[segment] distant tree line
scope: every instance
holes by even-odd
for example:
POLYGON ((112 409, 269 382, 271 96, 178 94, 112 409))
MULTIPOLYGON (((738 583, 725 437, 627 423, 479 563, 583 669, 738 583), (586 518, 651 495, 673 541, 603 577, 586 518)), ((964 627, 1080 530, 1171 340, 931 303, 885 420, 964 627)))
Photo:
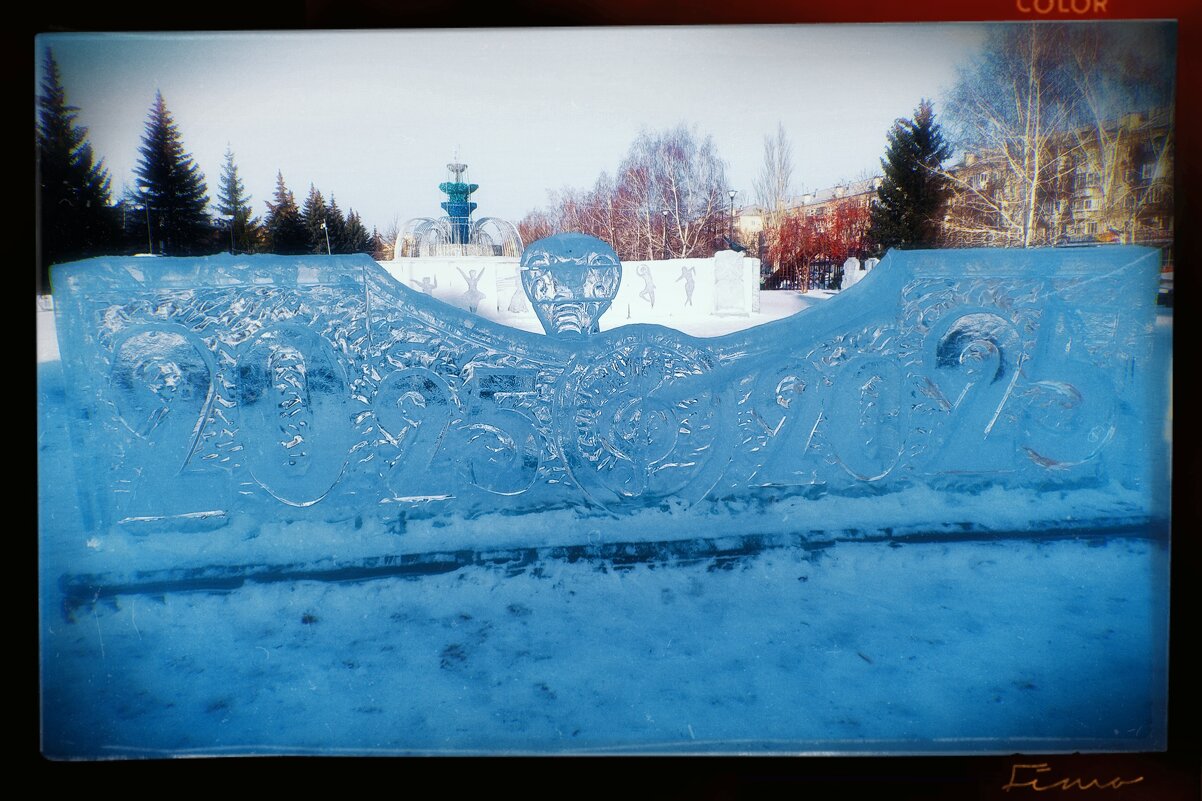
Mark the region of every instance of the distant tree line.
POLYGON ((711 136, 702 137, 682 124, 664 131, 642 131, 629 148, 615 175, 601 174, 591 190, 566 188, 552 195, 550 207, 532 211, 518 224, 519 234, 526 244, 557 232, 574 231, 591 234, 611 244, 621 259, 631 260, 707 256, 724 247, 731 216, 724 162, 718 155, 711 136))
POLYGON ((268 214, 261 225, 255 220, 254 225, 260 250, 282 254, 327 253, 331 254, 364 252, 376 255, 384 250, 385 244, 378 231, 367 232, 357 212, 351 210, 344 216, 332 194, 328 205, 320 191, 311 183, 308 196, 302 207, 298 208, 292 191, 288 189, 282 173, 277 173, 276 189, 272 200, 267 202, 268 214))
POLYGON ((100 255, 143 253, 172 256, 213 254, 218 252, 295 254, 308 253, 367 253, 377 257, 386 251, 386 243, 376 230, 369 233, 353 208, 344 213, 331 195, 328 205, 315 185, 301 210, 279 174, 276 191, 264 219, 254 216, 250 195, 245 192, 232 149, 227 149, 213 214, 204 175, 184 147, 182 135, 161 94, 157 92, 149 111, 135 169, 136 184, 114 202, 109 172, 93 152, 84 127, 77 124, 79 108, 69 105, 54 54, 46 49, 35 126, 36 256, 38 291, 49 291, 49 265, 100 255))

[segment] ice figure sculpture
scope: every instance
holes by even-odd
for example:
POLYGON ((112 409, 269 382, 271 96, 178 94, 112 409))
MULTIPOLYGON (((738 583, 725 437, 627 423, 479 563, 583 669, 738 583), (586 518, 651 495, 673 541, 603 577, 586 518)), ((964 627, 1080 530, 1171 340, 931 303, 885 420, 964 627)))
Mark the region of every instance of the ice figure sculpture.
POLYGON ((743 259, 741 254, 730 250, 724 250, 714 254, 715 274, 714 311, 718 314, 746 314, 746 307, 744 301, 746 276, 743 267, 743 259))
POLYGON ((685 297, 685 306, 692 306, 693 294, 696 284, 696 266, 685 265, 681 267, 681 272, 677 282, 684 281, 685 297))
POLYGON ((564 233, 545 238, 530 245, 523 255, 520 268, 522 284, 545 331, 552 335, 590 334, 599 332, 599 319, 609 307, 620 286, 622 271, 620 261, 611 246, 596 237, 575 233, 564 233))
POLYGON ((650 324, 599 332, 598 320, 618 287, 622 269, 611 248, 593 237, 566 233, 531 245, 522 259, 522 281, 549 336, 531 334, 484 321, 396 282, 367 256, 96 259, 54 268, 55 303, 86 526, 146 528, 217 525, 239 510, 271 520, 413 514, 448 516, 487 546, 490 512, 536 514, 555 509, 590 515, 600 538, 616 536, 621 520, 670 503, 703 517, 735 503, 770 509, 779 497, 860 499, 921 486, 972 500, 985 486, 1050 490, 1111 486, 1137 489, 1134 515, 1163 516, 1148 488, 1163 480, 1154 447, 1164 427, 1159 393, 1166 372, 1151 358, 1159 254, 1143 247, 892 252, 854 287, 792 318, 706 340, 650 324))
POLYGON ((480 278, 483 273, 483 270, 470 269, 467 273, 461 268, 456 268, 464 280, 468 288, 461 298, 467 308, 470 312, 475 313, 480 302, 486 297, 478 288, 480 278))
POLYGON ((653 308, 655 304, 655 288, 649 265, 643 263, 637 270, 638 276, 644 281, 643 288, 639 294, 639 298, 645 301, 653 308))

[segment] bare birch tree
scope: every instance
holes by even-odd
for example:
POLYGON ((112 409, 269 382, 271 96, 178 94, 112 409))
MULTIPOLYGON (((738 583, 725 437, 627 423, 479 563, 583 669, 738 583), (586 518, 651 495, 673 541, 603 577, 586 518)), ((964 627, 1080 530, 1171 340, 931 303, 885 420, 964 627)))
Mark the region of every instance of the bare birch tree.
POLYGON ((643 131, 634 141, 614 177, 604 172, 589 191, 565 188, 552 195, 550 210, 529 213, 521 231, 578 231, 596 236, 610 243, 621 258, 633 260, 710 255, 726 221, 726 191, 725 166, 709 136, 702 138, 681 124, 675 128, 658 132, 643 131))
POLYGON ((663 249, 669 257, 681 258, 711 254, 714 244, 711 239, 715 230, 722 229, 714 221, 724 219, 726 211, 726 190, 725 163, 718 157, 711 137, 698 138, 697 134, 682 125, 669 130, 655 133, 642 132, 632 146, 628 159, 633 165, 646 167, 651 179, 646 212, 652 221, 659 214, 663 223, 663 249), (668 212, 666 219, 662 216, 663 210, 668 212))
POLYGON ((1099 221, 1103 236, 1128 244, 1142 238, 1140 229, 1150 215, 1171 216, 1174 131, 1173 106, 1173 52, 1170 29, 1090 26, 1071 27, 1068 36, 1068 69, 1076 95, 1075 116, 1071 139, 1072 155, 1092 202, 1092 217, 1099 221))
POLYGON ((975 152, 984 164, 979 182, 945 169, 955 191, 945 226, 953 245, 993 244, 1027 247, 1046 243, 1048 225, 1041 226, 1041 213, 1073 166, 1063 155, 1062 136, 1070 119, 1071 87, 1061 63, 1066 36, 1061 26, 1025 24, 992 28, 981 56, 962 73, 947 107, 953 134, 963 149, 975 152))
POLYGON ((621 258, 634 259, 653 259, 657 240, 656 232, 658 223, 651 217, 660 211, 654 195, 652 174, 649 165, 628 160, 622 164, 616 188, 616 203, 621 226, 612 245, 621 258))
POLYGON ((401 229, 400 220, 398 215, 394 215, 388 225, 380 235, 381 240, 383 244, 376 260, 385 261, 391 261, 397 255, 396 250, 397 243, 401 233, 401 229))
POLYGON ((534 242, 558 232, 557 221, 553 213, 539 208, 526 214, 518 224, 518 232, 524 246, 528 247, 534 242))
POLYGON ((758 205, 762 208, 764 230, 773 271, 780 267, 779 259, 773 257, 782 250, 773 246, 774 240, 780 235, 787 205, 791 192, 792 170, 792 147, 787 137, 782 123, 778 123, 776 137, 764 136, 764 157, 760 175, 753 183, 758 205))
POLYGON ((782 124, 778 122, 778 129, 775 137, 764 136, 764 156, 760 175, 754 182, 754 188, 758 205, 765 211, 765 227, 774 227, 778 225, 790 198, 793 167, 792 158, 792 148, 782 124))
POLYGON ((1172 171, 1172 27, 1163 25, 1025 24, 992 27, 981 55, 962 72, 947 107, 953 138, 967 156, 964 168, 944 170, 955 191, 944 226, 946 244, 959 246, 990 245, 1030 247, 1061 242, 1076 221, 1089 220, 1103 237, 1128 242, 1138 239, 1140 220, 1163 211, 1172 171))

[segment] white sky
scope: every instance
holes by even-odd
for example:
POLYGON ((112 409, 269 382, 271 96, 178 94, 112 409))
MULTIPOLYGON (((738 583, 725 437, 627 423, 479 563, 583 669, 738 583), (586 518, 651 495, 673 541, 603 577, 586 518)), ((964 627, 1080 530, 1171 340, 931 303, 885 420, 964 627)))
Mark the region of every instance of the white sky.
POLYGON ((548 189, 590 187, 602 171, 614 172, 640 128, 660 129, 684 122, 713 137, 740 205, 754 201, 753 182, 761 169, 764 139, 782 122, 793 144, 794 190, 823 188, 878 168, 892 121, 911 114, 922 97, 935 99, 937 119, 957 66, 971 56, 983 39, 984 25, 948 24, 364 31, 346 32, 131 34, 56 34, 37 37, 35 94, 39 91, 44 47, 53 48, 67 94, 111 176, 115 197, 129 184, 154 92, 160 89, 190 151, 204 173, 213 201, 228 142, 257 214, 263 215, 279 169, 300 203, 312 184, 383 231, 395 219, 440 215, 438 186, 456 149, 476 184, 477 216, 500 216, 514 221, 547 202, 548 189))

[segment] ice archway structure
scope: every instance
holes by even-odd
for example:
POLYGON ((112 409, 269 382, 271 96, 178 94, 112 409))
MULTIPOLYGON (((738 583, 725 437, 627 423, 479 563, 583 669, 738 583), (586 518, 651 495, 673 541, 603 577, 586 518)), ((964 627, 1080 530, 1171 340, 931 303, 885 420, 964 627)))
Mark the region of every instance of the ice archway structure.
POLYGON ((631 325, 573 338, 537 335, 497 325, 402 286, 367 256, 224 256, 166 259, 100 258, 54 268, 55 302, 85 533, 218 528, 238 514, 269 521, 345 520, 348 543, 364 518, 393 523, 395 548, 487 548, 518 541, 545 545, 718 536, 734 527, 766 534, 847 531, 885 537, 904 531, 1035 530, 1066 519, 1147 521, 1165 518, 1164 360, 1153 348, 1158 254, 1152 249, 1116 246, 1057 250, 957 250, 892 252, 853 289, 790 318, 719 337, 697 338, 657 325, 631 325), (1083 492, 1079 518, 1052 501, 1083 492))

